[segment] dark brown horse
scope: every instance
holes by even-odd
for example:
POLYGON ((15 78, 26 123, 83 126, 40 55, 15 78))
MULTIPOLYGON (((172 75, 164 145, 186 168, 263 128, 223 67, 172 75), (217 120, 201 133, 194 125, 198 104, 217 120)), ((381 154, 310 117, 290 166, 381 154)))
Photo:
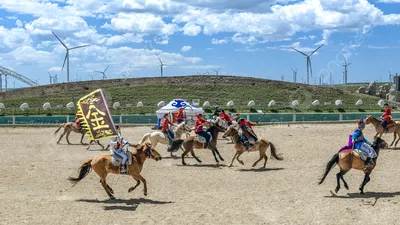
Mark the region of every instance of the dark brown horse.
MULTIPOLYGON (((182 146, 183 146, 185 150, 183 154, 182 155, 182 164, 185 165, 184 157, 190 152, 193 157, 200 163, 202 162, 194 153, 194 149, 204 149, 204 144, 199 142, 197 138, 197 136, 189 136, 183 141, 182 146)), ((225 128, 224 128, 220 126, 216 123, 212 123, 212 126, 206 131, 211 133, 212 139, 209 145, 208 150, 209 148, 212 152, 217 163, 219 163, 219 162, 216 155, 217 153, 221 161, 224 161, 217 148, 217 141, 219 132, 225 132, 225 128)))
POLYGON ((333 167, 338 163, 340 170, 340 172, 336 174, 337 182, 337 186, 335 190, 336 194, 340 189, 340 180, 343 180, 344 186, 348 191, 349 188, 343 176, 351 169, 363 170, 365 174, 364 179, 359 189, 361 194, 365 193, 364 192, 364 187, 370 180, 370 175, 375 167, 377 162, 378 157, 380 148, 386 148, 388 145, 384 140, 379 137, 377 137, 372 145, 377 155, 377 156, 373 161, 372 165, 368 167, 365 166, 365 162, 360 158, 359 154, 354 152, 348 151, 343 151, 334 155, 331 160, 327 163, 325 171, 319 183, 322 184, 328 174, 333 167))
MULTIPOLYGON (((89 174, 89 173, 92 168, 100 178, 100 182, 105 190, 110 199, 115 199, 113 189, 107 184, 106 179, 108 173, 120 174, 120 170, 119 166, 114 166, 112 163, 111 154, 103 154, 91 159, 86 160, 79 169, 79 174, 77 178, 70 177, 69 180, 75 185, 89 174)), ((154 148, 152 148, 150 142, 144 142, 146 143, 135 145, 136 153, 132 157, 132 164, 128 166, 128 174, 136 181, 136 185, 128 189, 128 192, 130 192, 140 185, 140 181, 142 181, 144 185, 144 195, 147 196, 147 186, 146 181, 142 175, 140 174, 142 170, 145 161, 148 157, 157 161, 162 159, 160 155, 154 148)))

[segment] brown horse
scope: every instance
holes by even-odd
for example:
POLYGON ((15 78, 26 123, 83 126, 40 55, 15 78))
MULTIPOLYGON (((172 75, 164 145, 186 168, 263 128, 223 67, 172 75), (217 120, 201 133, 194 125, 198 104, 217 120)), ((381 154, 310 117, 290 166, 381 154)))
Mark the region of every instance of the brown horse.
MULTIPOLYGON (((87 131, 83 129, 81 130, 80 131, 78 127, 77 129, 75 122, 69 122, 61 124, 55 132, 54 134, 57 134, 62 127, 64 128, 64 132, 63 133, 60 137, 57 143, 58 144, 59 144, 63 136, 66 135, 66 139, 68 144, 71 144, 69 140, 69 136, 71 132, 79 133, 82 135, 81 138, 80 142, 82 145, 86 145, 87 144, 83 143, 83 139, 87 131)), ((101 146, 104 151, 104 147, 99 141, 95 141, 91 140, 89 145, 87 149, 88 150, 93 142, 95 142, 100 146, 101 146)))
POLYGON ((263 169, 264 167, 265 169, 268 158, 266 154, 268 148, 269 146, 271 150, 271 154, 275 159, 279 160, 283 160, 283 158, 278 156, 276 152, 276 149, 273 143, 270 142, 263 138, 262 138, 256 142, 255 142, 253 146, 247 150, 240 140, 240 136, 238 132, 239 131, 234 128, 234 126, 229 126, 228 128, 222 136, 223 138, 230 137, 234 140, 234 145, 236 152, 229 166, 230 167, 232 166, 235 158, 236 158, 238 162, 244 165, 243 161, 238 158, 246 151, 250 152, 254 152, 259 151, 260 157, 251 167, 255 167, 259 161, 260 162, 263 158, 265 160, 264 162, 263 169))
POLYGON ((380 148, 386 148, 387 144, 384 140, 379 137, 376 137, 374 143, 372 145, 377 155, 377 156, 372 162, 371 166, 367 167, 365 166, 365 162, 361 159, 358 153, 349 151, 343 151, 335 154, 332 158, 327 164, 324 174, 319 183, 322 184, 331 169, 337 164, 339 164, 340 172, 336 174, 337 182, 337 186, 335 190, 336 194, 340 188, 340 180, 342 180, 346 189, 349 190, 349 188, 343 176, 351 169, 363 170, 365 174, 364 179, 359 188, 361 194, 365 193, 364 192, 364 187, 370 180, 370 175, 375 167, 377 162, 378 157, 380 148))
MULTIPOLYGON (((384 129, 382 125, 382 121, 381 120, 371 116, 368 116, 366 119, 366 124, 368 124, 372 123, 374 126, 376 131, 376 135, 373 137, 375 138, 379 136, 381 138, 384 133, 384 129)), ((388 133, 394 133, 394 138, 390 146, 394 146, 393 145, 398 135, 398 138, 395 144, 396 147, 400 139, 400 123, 396 122, 394 123, 388 124, 388 133)))
MULTIPOLYGON (((100 178, 100 182, 105 190, 110 199, 115 199, 113 190, 106 182, 107 173, 120 174, 120 170, 119 166, 114 166, 112 163, 111 154, 105 155, 100 155, 94 158, 86 160, 79 169, 79 176, 76 178, 69 177, 69 181, 70 181, 75 185, 81 180, 93 169, 100 178)), ((147 196, 147 186, 146 181, 142 175, 140 174, 142 170, 144 163, 147 158, 155 159, 156 161, 161 160, 160 154, 153 148, 152 148, 150 142, 145 143, 136 145, 136 153, 132 157, 132 164, 128 166, 128 175, 132 176, 135 181, 136 179, 136 185, 128 189, 128 192, 130 192, 140 185, 140 181, 142 181, 144 185, 144 195, 147 196)))
MULTIPOLYGON (((197 136, 189 136, 183 141, 182 146, 183 146, 185 150, 182 155, 182 164, 185 165, 184 157, 190 152, 193 157, 200 163, 202 162, 194 153, 193 149, 204 149, 204 144, 199 142, 197 138, 197 136)), ((209 145, 208 150, 209 148, 212 152, 217 163, 219 163, 216 154, 217 153, 221 161, 224 161, 217 148, 217 140, 219 132, 225 132, 225 128, 224 128, 220 126, 216 123, 212 123, 212 126, 206 131, 211 133, 212 139, 209 145)))

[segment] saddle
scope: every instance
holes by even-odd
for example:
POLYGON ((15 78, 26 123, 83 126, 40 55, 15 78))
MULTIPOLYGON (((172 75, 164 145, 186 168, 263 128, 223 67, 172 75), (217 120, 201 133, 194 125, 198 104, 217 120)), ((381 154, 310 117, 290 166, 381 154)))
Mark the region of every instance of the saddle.
MULTIPOLYGON (((112 164, 115 166, 119 167, 119 170, 122 165, 122 157, 120 157, 120 156, 116 154, 112 151, 112 164)), ((132 163, 132 152, 128 150, 126 150, 125 153, 126 154, 128 158, 126 162, 126 169, 127 173, 125 174, 128 174, 128 165, 131 165, 132 163)))
POLYGON ((361 160, 366 161, 366 160, 368 156, 369 155, 365 152, 359 149, 353 149, 351 154, 354 155, 354 153, 357 153, 359 156, 361 160))
MULTIPOLYGON (((199 135, 197 135, 197 139, 199 143, 201 143, 205 144, 206 143, 206 139, 203 137, 199 135)), ((207 132, 209 136, 210 134, 210 143, 212 139, 212 138, 211 134, 212 133, 208 132, 207 132)))

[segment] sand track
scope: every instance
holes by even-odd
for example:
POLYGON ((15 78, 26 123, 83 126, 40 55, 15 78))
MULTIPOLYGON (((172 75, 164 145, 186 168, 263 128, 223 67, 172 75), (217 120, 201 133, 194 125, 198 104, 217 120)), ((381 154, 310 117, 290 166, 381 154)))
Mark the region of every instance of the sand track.
MULTIPOLYGON (((284 161, 272 160, 268 151, 269 160, 266 169, 259 169, 262 165, 262 160, 255 169, 250 167, 258 157, 258 153, 243 153, 244 167, 235 161, 233 168, 227 167, 234 153, 232 144, 226 144, 226 140, 219 140, 218 146, 225 161, 216 165, 210 150, 196 150, 196 155, 204 162, 200 164, 190 157, 186 159, 188 166, 181 166, 181 159, 170 158, 164 145, 157 146, 157 150, 165 157, 162 161, 147 161, 142 174, 148 181, 148 197, 143 196, 143 185, 139 186, 135 191, 128 193, 127 189, 135 184, 131 177, 110 175, 107 182, 114 189, 117 200, 109 200, 95 173, 90 174, 73 188, 67 180, 68 176, 75 176, 78 168, 84 160, 102 153, 97 146, 86 152, 84 145, 67 145, 64 138, 59 146, 55 144, 58 137, 53 135, 55 128, 1 128, 0 170, 1 174, 0 197, 1 206, 0 211, 0 224, 254 224, 399 224, 400 200, 400 150, 382 150, 377 167, 372 174, 371 181, 365 188, 366 195, 358 195, 358 188, 364 175, 359 171, 350 171, 345 177, 350 187, 349 191, 342 188, 337 196, 332 196, 329 190, 334 190, 336 183, 335 175, 338 170, 336 166, 322 185, 318 186, 317 182, 328 160, 341 146, 347 143, 347 136, 355 127, 351 125, 284 125, 280 126, 257 127, 256 132, 261 137, 265 137, 276 145, 278 153, 283 153, 284 161)), ((151 131, 149 127, 123 128, 124 137, 132 143, 138 142, 144 133, 151 131)), ((371 139, 374 134, 372 127, 367 127, 366 136, 371 139)), ((71 134, 71 142, 79 143, 79 135, 71 134)), ((383 138, 388 142, 393 139, 391 134, 383 138)))

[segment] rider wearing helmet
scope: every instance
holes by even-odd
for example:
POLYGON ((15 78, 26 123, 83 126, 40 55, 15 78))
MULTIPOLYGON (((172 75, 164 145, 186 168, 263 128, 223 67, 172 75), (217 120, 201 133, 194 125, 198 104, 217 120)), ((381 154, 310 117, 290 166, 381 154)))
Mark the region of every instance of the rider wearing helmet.
POLYGON ((124 140, 121 134, 121 129, 119 125, 116 125, 115 127, 118 133, 118 136, 110 139, 110 150, 112 153, 117 155, 121 157, 122 159, 121 173, 124 174, 126 174, 126 162, 128 158, 124 151, 123 150, 123 146, 129 144, 128 141, 124 140))
POLYGON ((365 121, 361 118, 357 123, 358 124, 358 128, 354 131, 353 135, 352 135, 353 149, 359 149, 367 153, 368 155, 366 162, 365 160, 365 165, 368 166, 372 163, 372 159, 376 157, 375 151, 374 150, 371 146, 371 142, 366 139, 363 134, 363 132, 362 132, 366 125, 365 121))
POLYGON ((382 125, 384 129, 385 133, 389 132, 388 131, 388 127, 387 126, 389 122, 390 120, 391 122, 392 116, 391 111, 389 106, 386 102, 384 105, 385 109, 385 111, 382 116, 382 125))
POLYGON ((174 138, 174 133, 170 130, 170 126, 168 125, 174 125, 173 123, 169 121, 168 117, 168 113, 166 113, 163 118, 161 126, 162 126, 162 133, 164 133, 169 140, 169 145, 167 151, 170 151, 170 147, 171 149, 175 136, 174 138))
POLYGON ((255 142, 259 139, 258 138, 252 128, 252 127, 256 125, 256 123, 253 123, 243 118, 240 118, 238 121, 239 127, 242 131, 241 140, 244 145, 246 148, 247 149, 251 148, 253 144, 251 144, 255 142))

